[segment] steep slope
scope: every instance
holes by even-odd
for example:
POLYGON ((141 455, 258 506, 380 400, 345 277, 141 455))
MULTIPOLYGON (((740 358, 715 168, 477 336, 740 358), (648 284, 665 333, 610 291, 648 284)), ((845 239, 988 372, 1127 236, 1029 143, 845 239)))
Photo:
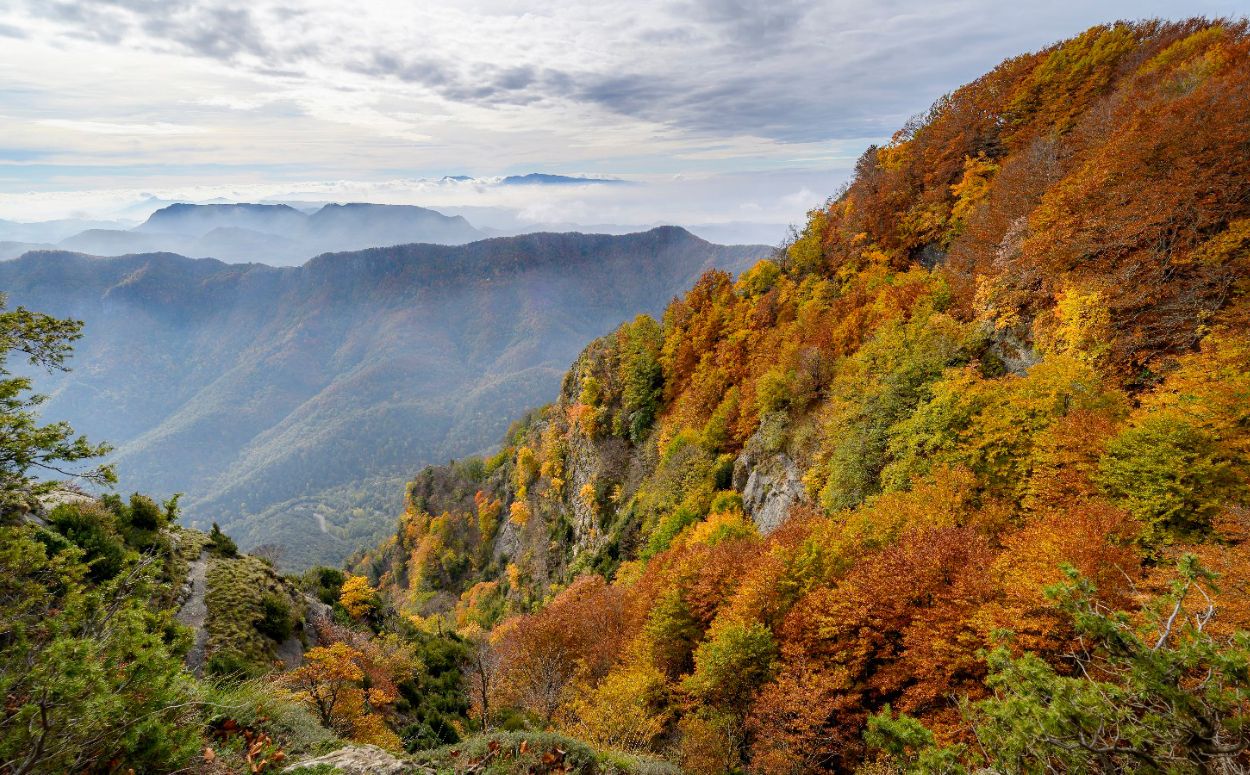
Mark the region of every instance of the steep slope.
POLYGON ((493 691, 482 707, 528 712, 598 744, 668 751, 690 772, 909 772, 919 748, 957 742, 918 771, 1137 771, 1139 753, 1182 771, 1245 766, 1244 704, 1167 704, 1214 679, 1231 692, 1249 688, 1218 665, 1247 655, 1231 631, 1250 629, 1250 595, 1239 581, 1217 588, 1196 562, 1233 581, 1250 569, 1250 37, 1246 22, 1106 25, 1040 52, 1019 57, 950 95, 859 161, 852 185, 819 210, 785 252, 735 278, 709 271, 656 322, 642 317, 585 348, 552 404, 522 418, 495 455, 427 469, 409 484, 397 534, 357 562, 404 611, 473 633, 495 625, 493 691), (1193 737, 1190 711, 1219 717, 1193 737), (1215 753, 1215 739, 1238 739, 1215 753))
POLYGON ((374 541, 395 507, 393 486, 380 497, 368 485, 380 477, 398 477, 413 467, 483 449, 497 437, 509 419, 551 392, 581 343, 642 311, 653 311, 709 266, 740 270, 767 249, 713 246, 673 227, 632 235, 537 234, 450 247, 420 245, 321 255, 299 268, 237 265, 160 253, 103 259, 58 252, 33 253, 0 265, 0 282, 12 302, 87 321, 73 371, 39 386, 53 395, 47 409, 89 435, 115 443, 124 486, 162 493, 187 492, 186 511, 193 521, 217 520, 249 547, 262 543, 283 544, 290 564, 339 560, 366 539, 374 541))

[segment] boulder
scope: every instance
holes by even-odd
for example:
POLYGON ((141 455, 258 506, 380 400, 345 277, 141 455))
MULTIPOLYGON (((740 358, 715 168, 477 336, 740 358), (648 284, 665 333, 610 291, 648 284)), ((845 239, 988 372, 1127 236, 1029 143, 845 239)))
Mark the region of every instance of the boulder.
POLYGON ((431 771, 412 763, 399 758, 379 747, 370 745, 350 745, 333 752, 319 757, 299 762, 285 769, 286 773, 297 773, 323 765, 329 765, 345 775, 408 775, 414 773, 427 773, 431 771))

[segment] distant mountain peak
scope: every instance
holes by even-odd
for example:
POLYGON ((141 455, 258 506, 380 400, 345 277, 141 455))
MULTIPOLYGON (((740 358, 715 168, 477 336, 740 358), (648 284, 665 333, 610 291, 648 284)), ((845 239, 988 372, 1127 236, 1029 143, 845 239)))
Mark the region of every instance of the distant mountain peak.
POLYGON ((217 204, 173 203, 154 212, 145 223, 130 231, 112 230, 86 232, 62 241, 59 247, 106 256, 162 250, 197 256, 211 256, 234 262, 259 261, 276 265, 300 264, 312 256, 329 251, 347 251, 409 243, 464 244, 486 236, 461 216, 451 216, 420 206, 352 202, 327 204, 309 214, 286 204, 235 203, 217 204))
POLYGON ((152 217, 157 218, 185 212, 198 210, 215 211, 273 212, 286 211, 298 213, 294 208, 286 204, 280 204, 219 202, 201 203, 190 203, 181 202, 171 204, 154 212, 152 217))
POLYGON ((307 218, 304 214, 286 204, 230 203, 197 204, 189 203, 174 203, 156 211, 133 231, 153 233, 180 233, 201 235, 217 227, 247 228, 259 231, 279 231, 297 227, 307 218))
POLYGON ((500 180, 500 185, 575 185, 598 184, 623 184, 628 185, 629 181, 617 179, 594 177, 570 176, 545 173, 531 173, 523 175, 514 175, 505 177, 500 180))
POLYGON ((193 215, 213 217, 227 217, 238 214, 258 214, 303 215, 297 209, 285 204, 239 203, 173 203, 155 211, 142 226, 157 225, 170 220, 183 218, 193 215))
POLYGON ((339 214, 378 214, 386 216, 405 215, 411 216, 443 218, 449 220, 454 220, 453 216, 448 216, 435 210, 415 205, 399 204, 385 204, 362 202, 349 202, 345 203, 330 203, 323 206, 307 217, 313 220, 339 214))

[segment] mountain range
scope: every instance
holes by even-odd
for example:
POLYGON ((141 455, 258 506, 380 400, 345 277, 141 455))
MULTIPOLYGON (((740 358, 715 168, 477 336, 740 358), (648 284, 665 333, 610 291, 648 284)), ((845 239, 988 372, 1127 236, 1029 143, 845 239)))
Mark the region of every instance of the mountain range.
POLYGON ((319 253, 417 242, 460 245, 486 236, 461 217, 444 215, 436 211, 410 205, 348 204, 328 204, 309 214, 285 204, 191 204, 175 203, 154 212, 145 222, 129 230, 96 228, 85 230, 57 243, 59 249, 98 255, 116 255, 151 252, 169 252, 198 257, 213 257, 229 262, 258 261, 273 265, 299 264, 319 253))
MULTIPOLYGON (((269 542, 283 546, 289 566, 339 561, 357 546, 375 540, 392 524, 401 494, 395 483, 423 465, 478 451, 497 442, 510 420, 551 395, 582 344, 640 313, 658 313, 669 299, 710 267, 738 272, 769 252, 762 246, 717 247, 673 226, 625 236, 542 233, 449 246, 418 244, 319 255, 298 268, 233 263, 156 252, 103 259, 65 251, 36 251, 0 264, 0 283, 10 302, 87 323, 70 372, 36 383, 50 398, 45 410, 90 436, 114 444, 123 487, 164 494, 183 491, 187 517, 196 525, 217 521, 246 548, 269 542)), ((303 228, 322 235, 346 234, 362 208, 329 206, 308 217, 286 206, 175 206, 159 212, 132 233, 139 236, 207 229, 303 228)), ((370 217, 402 210, 369 206, 370 217)))
MULTIPOLYGON (((0 260, 12 259, 32 250, 60 249, 99 255, 118 255, 147 252, 172 252, 195 257, 214 257, 230 262, 256 261, 276 265, 297 265, 322 252, 355 250, 378 246, 411 243, 460 244, 492 236, 509 236, 529 232, 534 228, 477 229, 458 215, 447 215, 424 207, 367 203, 299 203, 299 208, 283 203, 236 203, 221 198, 197 203, 173 201, 149 195, 107 220, 68 218, 36 222, 22 222, 0 219, 0 260), (148 219, 135 226, 136 216, 148 219)), ((458 175, 417 182, 517 187, 632 185, 628 180, 587 176, 568 176, 545 172, 482 178, 458 175)), ((555 224, 545 227, 549 232, 570 230, 622 233, 645 230, 643 226, 604 228, 555 224)), ((701 236, 720 239, 720 233, 705 234, 701 236)))

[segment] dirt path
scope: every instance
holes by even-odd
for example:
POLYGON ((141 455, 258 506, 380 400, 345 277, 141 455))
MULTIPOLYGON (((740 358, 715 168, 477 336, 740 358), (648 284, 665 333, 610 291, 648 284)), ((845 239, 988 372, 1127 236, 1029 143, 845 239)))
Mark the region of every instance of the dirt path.
POLYGON ((206 629, 207 609, 205 600, 206 592, 207 552, 203 552, 197 560, 190 564, 187 579, 192 591, 176 617, 180 623, 193 629, 195 638, 193 646, 187 656, 187 666, 197 677, 202 675, 208 634, 206 629))

